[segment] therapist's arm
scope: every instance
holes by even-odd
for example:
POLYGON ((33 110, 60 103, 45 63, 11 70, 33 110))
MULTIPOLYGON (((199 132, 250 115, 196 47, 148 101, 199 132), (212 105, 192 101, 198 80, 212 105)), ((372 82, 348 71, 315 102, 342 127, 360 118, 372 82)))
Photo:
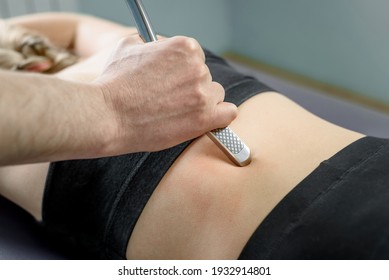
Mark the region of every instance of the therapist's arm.
POLYGON ((32 162, 48 161, 91 156, 91 153, 104 149, 114 128, 108 124, 110 118, 104 110, 104 99, 98 94, 98 90, 89 85, 64 81, 54 77, 34 74, 23 74, 4 71, 0 71, 0 82, 1 86, 0 97, 0 165, 18 164, 32 162))
POLYGON ((236 116, 237 110, 234 105, 223 102, 224 91, 220 84, 214 83, 208 69, 204 63, 204 54, 196 41, 185 37, 176 37, 148 44, 133 44, 131 38, 122 40, 113 53, 102 74, 91 83, 74 82, 37 74, 16 73, 0 71, 0 165, 99 157, 117 155, 132 152, 161 150, 201 135, 210 130, 228 125, 236 116))

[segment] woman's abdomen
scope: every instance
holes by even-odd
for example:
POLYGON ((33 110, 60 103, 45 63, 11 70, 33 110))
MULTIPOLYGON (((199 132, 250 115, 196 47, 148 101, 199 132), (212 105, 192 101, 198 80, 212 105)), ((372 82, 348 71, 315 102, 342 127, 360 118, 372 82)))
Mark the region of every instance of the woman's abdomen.
POLYGON ((204 136, 195 141, 181 155, 163 178, 149 200, 136 225, 127 248, 127 257, 133 259, 236 259, 251 235, 262 221, 279 202, 290 191, 322 162, 362 136, 324 121, 308 112, 280 94, 269 92, 251 98, 239 107, 239 116, 230 126, 246 143, 252 151, 253 161, 248 167, 238 167, 231 163, 210 139, 204 136))

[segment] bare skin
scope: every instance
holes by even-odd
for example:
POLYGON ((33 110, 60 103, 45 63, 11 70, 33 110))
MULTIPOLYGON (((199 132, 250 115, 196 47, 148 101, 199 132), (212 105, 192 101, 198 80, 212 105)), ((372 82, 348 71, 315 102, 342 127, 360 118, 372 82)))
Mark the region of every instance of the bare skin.
MULTIPOLYGON (((148 202, 135 227, 127 248, 127 259, 236 259, 253 232, 279 201, 320 164, 351 143, 363 137, 363 135, 333 125, 313 115, 280 94, 273 92, 267 92, 250 99, 240 106, 238 116, 230 125, 249 146, 253 154, 253 161, 249 166, 242 168, 234 166, 207 137, 203 136, 199 138, 187 148, 165 175, 148 202)), ((31 213, 37 220, 41 219, 42 199, 48 164, 19 166, 0 168, 0 193, 31 213)), ((89 69, 85 67, 79 77, 83 79, 95 76, 96 67, 89 69)), ((79 73, 76 66, 65 74, 77 79, 79 73)), ((99 63, 99 57, 93 63, 99 63)))
POLYGON ((238 257, 248 239, 263 220, 285 195, 289 192, 324 160, 329 158, 343 148, 363 136, 336 126, 320 119, 306 111, 288 99, 277 93, 264 93, 249 100, 239 107, 239 117, 230 125, 246 142, 253 152, 253 161, 248 167, 240 168, 232 165, 208 138, 202 137, 190 146, 177 160, 167 173, 153 194, 136 225, 128 246, 127 257, 132 259, 234 259, 238 257))

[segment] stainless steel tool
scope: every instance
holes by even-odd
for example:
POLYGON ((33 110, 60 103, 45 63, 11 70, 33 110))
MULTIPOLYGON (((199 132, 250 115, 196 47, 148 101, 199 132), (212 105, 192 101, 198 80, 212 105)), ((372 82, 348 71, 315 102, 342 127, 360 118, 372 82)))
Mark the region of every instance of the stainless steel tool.
MULTIPOLYGON (((251 155, 250 150, 246 144, 228 127, 224 128, 217 129, 207 133, 207 136, 227 155, 229 159, 237 165, 242 167, 248 165, 251 161, 251 155)), ((126 0, 127 3, 133 15, 140 35, 144 42, 152 42, 157 40, 157 37, 155 33, 145 9, 141 1, 142 0, 126 0)))

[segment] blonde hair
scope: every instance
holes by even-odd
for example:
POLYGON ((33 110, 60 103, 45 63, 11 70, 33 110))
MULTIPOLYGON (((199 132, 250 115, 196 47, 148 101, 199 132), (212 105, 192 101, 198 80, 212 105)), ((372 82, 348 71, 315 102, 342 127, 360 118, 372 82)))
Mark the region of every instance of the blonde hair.
POLYGON ((48 73, 55 73, 63 69, 76 63, 78 59, 78 57, 67 50, 59 48, 53 45, 48 38, 19 26, 10 25, 1 20, 0 21, 0 68, 15 71, 30 71, 48 73))

